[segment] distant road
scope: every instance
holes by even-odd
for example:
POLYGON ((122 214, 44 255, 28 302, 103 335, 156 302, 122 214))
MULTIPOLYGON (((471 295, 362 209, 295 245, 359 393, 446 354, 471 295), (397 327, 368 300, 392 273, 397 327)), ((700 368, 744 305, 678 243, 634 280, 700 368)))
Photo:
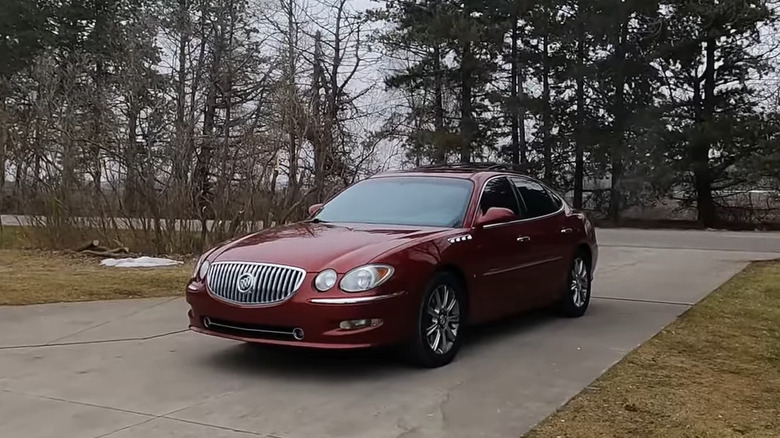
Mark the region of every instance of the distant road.
MULTIPOLYGON (((0 215, 0 222, 4 226, 30 226, 36 224, 40 219, 32 216, 18 215, 0 215)), ((150 219, 128 218, 114 218, 117 228, 121 229, 134 228, 143 228, 143 222, 146 221, 148 226, 153 223, 150 219)), ((200 221, 196 220, 182 220, 176 222, 175 229, 187 229, 195 231, 200 231, 201 227, 200 221)), ((96 225, 104 221, 112 221, 108 218, 79 218, 80 222, 86 225, 96 225)), ((251 228, 255 230, 264 228, 264 221, 258 221, 251 224, 251 228)), ((207 229, 213 229, 215 221, 209 219, 206 223, 207 229)), ((227 226, 228 221, 222 221, 217 225, 223 225, 227 226)), ((166 227, 166 220, 161 220, 162 226, 166 227)), ((270 224, 275 225, 275 221, 270 224)))
POLYGON ((4 226, 15 226, 20 225, 24 226, 30 224, 30 220, 28 216, 6 215, 0 215, 0 223, 4 226))

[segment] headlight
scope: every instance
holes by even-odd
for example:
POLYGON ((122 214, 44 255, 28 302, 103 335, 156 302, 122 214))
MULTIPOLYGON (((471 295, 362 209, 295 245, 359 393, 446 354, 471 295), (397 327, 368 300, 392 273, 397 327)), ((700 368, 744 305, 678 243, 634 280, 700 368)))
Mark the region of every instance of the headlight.
POLYGON ((205 279, 207 273, 210 266, 210 264, 208 261, 204 260, 200 265, 200 266, 198 270, 198 278, 201 279, 205 279))
POLYGON ((206 259, 211 251, 207 251, 207 252, 200 256, 195 266, 193 274, 192 274, 194 278, 200 280, 204 279, 208 271, 210 264, 206 259))
POLYGON ((363 292, 374 288, 380 285, 390 278, 394 271, 393 267, 386 265, 366 265, 354 269, 346 274, 340 283, 340 288, 346 292, 363 292))
POLYGON ((316 289, 321 292, 325 292, 334 286, 336 282, 337 278, 337 272, 331 269, 329 269, 319 273, 315 278, 314 284, 316 289))

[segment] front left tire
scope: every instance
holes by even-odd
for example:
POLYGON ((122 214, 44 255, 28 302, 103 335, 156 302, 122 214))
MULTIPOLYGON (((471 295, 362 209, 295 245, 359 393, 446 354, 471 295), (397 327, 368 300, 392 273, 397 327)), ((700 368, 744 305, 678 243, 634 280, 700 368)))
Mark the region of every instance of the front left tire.
POLYGON ((415 365, 427 368, 436 368, 449 364, 455 357, 461 347, 465 322, 465 291, 457 277, 448 272, 439 272, 429 281, 422 298, 418 311, 415 334, 407 346, 409 358, 415 365))

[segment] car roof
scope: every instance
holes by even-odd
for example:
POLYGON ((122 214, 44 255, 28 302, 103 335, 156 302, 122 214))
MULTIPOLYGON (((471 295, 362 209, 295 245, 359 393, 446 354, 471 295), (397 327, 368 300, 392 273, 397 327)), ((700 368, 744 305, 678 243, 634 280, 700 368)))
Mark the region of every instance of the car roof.
POLYGON ((378 178, 398 176, 432 176, 479 180, 486 179, 498 175, 506 175, 510 174, 533 179, 522 171, 520 166, 515 166, 507 164, 491 163, 457 163, 453 164, 445 164, 422 166, 410 169, 390 171, 377 174, 371 178, 378 178))

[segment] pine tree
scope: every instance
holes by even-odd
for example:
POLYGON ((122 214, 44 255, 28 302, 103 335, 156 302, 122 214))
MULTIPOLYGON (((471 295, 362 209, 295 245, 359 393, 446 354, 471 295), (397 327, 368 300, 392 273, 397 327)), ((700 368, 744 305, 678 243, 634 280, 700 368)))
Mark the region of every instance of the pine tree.
POLYGON ((455 1, 430 1, 396 0, 387 2, 382 10, 374 12, 374 18, 393 22, 394 28, 383 35, 380 40, 392 57, 406 59, 407 65, 387 78, 387 84, 391 89, 403 91, 417 107, 409 109, 413 127, 408 134, 408 140, 416 154, 422 153, 428 160, 441 163, 454 154, 462 163, 478 159, 496 146, 496 122, 491 114, 495 109, 489 98, 489 86, 494 79, 501 44, 502 24, 492 19, 494 4, 473 0, 455 1), (457 90, 452 96, 447 93, 449 89, 457 90))
POLYGON ((660 42, 659 23, 659 6, 657 1, 637 0, 604 0, 595 4, 596 20, 592 25, 601 31, 593 34, 596 49, 607 53, 594 62, 597 78, 595 100, 595 105, 603 111, 603 117, 594 128, 600 132, 591 157, 601 169, 608 169, 610 182, 608 212, 611 219, 616 221, 630 201, 628 197, 643 190, 642 173, 645 169, 636 165, 643 153, 639 145, 644 143, 652 131, 651 126, 660 124, 655 109, 659 76, 654 62, 658 55, 655 49, 660 42))
POLYGON ((757 90, 748 80, 767 70, 769 61, 766 51, 760 49, 759 27, 770 25, 778 20, 776 11, 766 0, 726 0, 714 1, 673 0, 666 2, 665 18, 667 22, 668 44, 663 50, 663 66, 666 78, 664 103, 670 130, 668 140, 670 147, 667 154, 669 161, 679 172, 677 178, 691 195, 689 199, 695 200, 699 223, 707 228, 719 225, 718 197, 715 193, 745 182, 733 176, 733 171, 742 167, 757 148, 757 140, 751 133, 756 121, 764 118, 759 114, 757 90))

